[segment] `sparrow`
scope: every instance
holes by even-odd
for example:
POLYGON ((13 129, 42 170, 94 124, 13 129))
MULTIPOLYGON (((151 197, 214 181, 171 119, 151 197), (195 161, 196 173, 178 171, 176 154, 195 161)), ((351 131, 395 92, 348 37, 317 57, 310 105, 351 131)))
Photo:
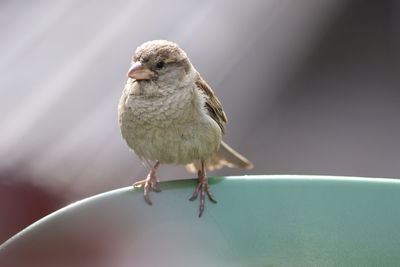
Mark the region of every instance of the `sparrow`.
POLYGON ((146 179, 133 183, 133 187, 144 186, 144 201, 151 205, 150 191, 161 192, 157 185, 156 171, 161 164, 186 165, 188 171, 198 173, 198 183, 190 200, 195 200, 200 194, 199 218, 203 214, 206 193, 210 201, 217 202, 210 190, 205 170, 213 170, 224 166, 246 168, 252 168, 253 164, 221 140, 225 132, 227 117, 217 96, 192 65, 186 53, 175 43, 164 40, 156 40, 143 43, 136 50, 132 58, 132 63, 127 73, 128 79, 121 96, 118 108, 118 116, 121 133, 129 147, 141 160, 153 165, 146 179))

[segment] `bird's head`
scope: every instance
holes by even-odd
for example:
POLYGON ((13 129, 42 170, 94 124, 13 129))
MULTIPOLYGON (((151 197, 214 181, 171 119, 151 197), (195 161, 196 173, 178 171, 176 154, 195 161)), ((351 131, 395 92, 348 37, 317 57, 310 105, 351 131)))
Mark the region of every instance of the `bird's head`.
POLYGON ((158 87, 166 88, 175 86, 181 82, 191 70, 192 66, 185 52, 175 43, 163 40, 156 40, 144 43, 136 49, 134 56, 132 58, 132 65, 128 71, 127 76, 141 83, 154 83, 158 85, 158 87))

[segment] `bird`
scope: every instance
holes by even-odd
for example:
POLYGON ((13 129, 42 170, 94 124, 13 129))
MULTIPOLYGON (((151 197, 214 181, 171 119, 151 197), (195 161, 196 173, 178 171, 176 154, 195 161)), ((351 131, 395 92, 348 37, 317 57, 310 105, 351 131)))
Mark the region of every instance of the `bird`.
POLYGON ((199 218, 204 212, 206 194, 211 202, 218 203, 209 187, 206 171, 220 168, 224 166, 252 169, 253 164, 247 159, 222 141, 222 137, 225 133, 227 118, 221 103, 211 88, 195 69, 184 50, 176 43, 164 40, 152 40, 144 43, 137 47, 132 58, 130 67, 127 73, 128 78, 118 105, 118 120, 122 136, 131 150, 143 161, 151 164, 152 168, 145 179, 134 183, 134 187, 144 187, 144 201, 151 206, 150 191, 159 192, 157 174, 158 167, 162 164, 185 165, 189 172, 197 173, 198 182, 192 195, 189 200, 195 200, 200 194, 199 218))

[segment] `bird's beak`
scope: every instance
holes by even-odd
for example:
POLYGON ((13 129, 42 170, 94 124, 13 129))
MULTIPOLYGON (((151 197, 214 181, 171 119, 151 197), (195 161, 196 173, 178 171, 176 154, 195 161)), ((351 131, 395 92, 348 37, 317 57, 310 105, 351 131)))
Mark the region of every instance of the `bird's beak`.
POLYGON ((140 80, 147 80, 151 79, 154 75, 154 72, 152 71, 147 67, 139 61, 137 62, 133 62, 133 63, 128 71, 127 76, 133 79, 140 80))

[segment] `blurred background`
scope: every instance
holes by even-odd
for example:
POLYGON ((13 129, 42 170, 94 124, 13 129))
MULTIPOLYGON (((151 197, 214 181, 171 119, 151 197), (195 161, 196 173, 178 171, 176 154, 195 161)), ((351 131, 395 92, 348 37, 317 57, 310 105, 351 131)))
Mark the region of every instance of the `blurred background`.
MULTIPOLYGON (((254 174, 317 174, 400 178, 400 104, 400 2, 393 0, 327 0, 175 1, 147 1, 119 0, 113 1, 39 0, 35 1, 0 1, 0 8, 0 108, 0 243, 34 221, 73 201, 108 190, 131 185, 135 181, 144 178, 149 170, 128 149, 121 137, 117 120, 117 106, 134 50, 141 43, 154 39, 167 39, 178 43, 188 54, 192 62, 220 98, 229 119, 225 141, 253 161, 256 167, 252 170, 224 169, 208 173, 212 176, 254 174)), ((161 166, 158 176, 162 181, 194 177, 181 166, 161 166)))

